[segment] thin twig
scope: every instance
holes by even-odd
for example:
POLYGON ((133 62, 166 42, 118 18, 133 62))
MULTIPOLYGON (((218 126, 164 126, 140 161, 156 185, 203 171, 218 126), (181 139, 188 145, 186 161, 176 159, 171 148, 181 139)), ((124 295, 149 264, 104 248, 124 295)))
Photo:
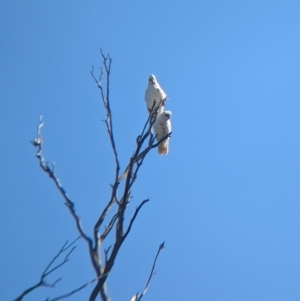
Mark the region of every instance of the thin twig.
POLYGON ((151 280, 155 273, 155 268, 156 262, 161 251, 164 247, 164 241, 159 247, 153 263, 152 267, 148 280, 142 293, 135 296, 137 296, 135 300, 138 301, 140 301, 147 291, 148 288, 150 284, 151 280))
POLYGON ((102 240, 103 241, 112 229, 116 220, 117 220, 118 215, 116 213, 112 218, 102 235, 101 235, 99 239, 101 244, 102 240))
POLYGON ((68 258, 71 253, 75 248, 74 246, 71 250, 66 256, 62 263, 59 264, 53 268, 49 271, 48 271, 52 265, 58 258, 58 257, 77 241, 80 238, 78 238, 68 245, 68 241, 62 246, 58 253, 57 253, 46 267, 40 277, 40 279, 38 283, 27 289, 19 296, 13 301, 21 301, 24 297, 26 295, 35 289, 39 287, 50 287, 52 288, 62 279, 60 278, 56 280, 51 284, 47 283, 45 280, 46 277, 60 267, 65 264, 68 260, 68 258))
POLYGON ((145 199, 147 200, 142 201, 140 205, 136 208, 134 214, 129 223, 129 225, 127 229, 127 230, 123 236, 124 240, 125 239, 127 235, 128 235, 130 231, 134 221, 136 218, 138 214, 138 213, 142 207, 145 203, 149 202, 149 199, 145 199))
POLYGON ((62 265, 68 261, 68 258, 72 252, 73 252, 76 247, 73 247, 66 256, 63 262, 56 266, 46 273, 45 272, 45 276, 49 275, 51 273, 62 266, 62 265))
MULTIPOLYGON (((81 286, 68 293, 65 294, 54 298, 52 299, 47 298, 45 301, 55 301, 63 299, 68 297, 80 291, 86 287, 90 284, 94 282, 99 279, 95 278, 97 279, 93 279, 87 282, 81 286)), ((100 278, 106 276, 104 275, 103 275, 98 278, 100 278)))
POLYGON ((107 263, 108 259, 108 255, 109 251, 110 250, 112 246, 109 246, 108 248, 104 250, 105 259, 105 263, 107 263))
MULTIPOLYGON (((101 214, 99 218, 94 227, 94 240, 97 241, 98 237, 99 229, 108 213, 108 212, 112 206, 114 202, 114 199, 111 199, 101 214)), ((95 247, 94 248, 95 252, 98 252, 98 243, 99 242, 95 243, 95 247)), ((114 187, 113 189, 115 189, 114 187)))
POLYGON ((87 282, 81 286, 66 294, 56 297, 52 299, 48 299, 48 298, 44 301, 57 301, 68 297, 80 291, 86 287, 90 284, 96 281, 96 279, 94 279, 92 280, 87 282))

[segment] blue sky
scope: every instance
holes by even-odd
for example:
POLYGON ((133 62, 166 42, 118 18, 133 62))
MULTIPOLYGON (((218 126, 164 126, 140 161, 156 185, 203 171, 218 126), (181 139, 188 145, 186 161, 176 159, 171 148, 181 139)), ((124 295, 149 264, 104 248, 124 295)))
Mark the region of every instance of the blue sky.
MULTIPOLYGON (((0 6, 1 62, 0 75, 1 84, 0 95, 1 101, 0 122, 2 166, 0 176, 2 197, 0 218, 1 258, 0 281, 3 285, 0 292, 0 300, 11 300, 38 280, 42 271, 65 241, 77 238, 74 223, 53 184, 38 167, 34 149, 28 141, 35 136, 39 115, 44 115, 44 154, 47 160, 56 162, 56 172, 66 190, 75 203, 86 232, 90 234, 98 215, 108 199, 114 171, 113 159, 103 121, 105 115, 96 86, 89 73, 93 64, 97 71, 101 64, 100 47, 112 56, 111 97, 117 146, 122 168, 126 165, 147 115, 143 99, 149 74, 155 74, 169 98, 166 107, 172 111, 173 133, 168 156, 159 157, 154 150, 147 158, 137 180, 129 213, 146 197, 151 200, 143 209, 121 251, 108 281, 108 290, 113 300, 128 300, 145 285, 157 247, 163 240, 167 245, 158 261, 156 274, 144 300, 266 301, 300 300, 300 220, 300 142, 299 103, 300 55, 300 1, 219 1, 86 1, 1 1, 0 6)), ((49 280, 64 277, 55 289, 40 288, 24 300, 43 300, 71 290, 94 277, 84 242, 80 241, 69 263, 49 280)), ((91 286, 68 300, 87 300, 91 286)))

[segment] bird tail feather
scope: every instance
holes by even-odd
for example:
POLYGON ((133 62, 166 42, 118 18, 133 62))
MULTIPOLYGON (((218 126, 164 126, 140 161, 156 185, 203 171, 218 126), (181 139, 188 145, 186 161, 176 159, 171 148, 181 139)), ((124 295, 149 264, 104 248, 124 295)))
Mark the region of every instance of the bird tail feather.
POLYGON ((158 154, 163 155, 169 154, 168 153, 168 145, 165 143, 163 142, 159 144, 158 147, 158 154))

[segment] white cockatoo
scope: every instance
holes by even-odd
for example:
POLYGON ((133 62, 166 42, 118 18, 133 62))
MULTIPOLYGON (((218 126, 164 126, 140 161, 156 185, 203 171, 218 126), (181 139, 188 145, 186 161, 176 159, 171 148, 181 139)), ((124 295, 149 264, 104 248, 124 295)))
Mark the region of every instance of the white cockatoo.
POLYGON ((154 112, 155 112, 157 108, 157 117, 163 112, 164 108, 164 103, 167 99, 167 96, 160 86, 156 79, 155 75, 151 74, 149 77, 148 82, 148 86, 145 92, 145 101, 147 105, 147 109, 150 114, 151 109, 153 108, 153 111, 154 112), (154 109, 153 106, 155 100, 155 105, 154 109))
MULTIPOLYGON (((171 123, 170 121, 171 111, 165 111, 160 115, 158 116, 153 126, 154 135, 155 135, 158 142, 169 134, 171 133, 171 123)), ((158 145, 158 152, 160 155, 164 155, 168 154, 169 148, 169 140, 170 138, 168 137, 158 145)))

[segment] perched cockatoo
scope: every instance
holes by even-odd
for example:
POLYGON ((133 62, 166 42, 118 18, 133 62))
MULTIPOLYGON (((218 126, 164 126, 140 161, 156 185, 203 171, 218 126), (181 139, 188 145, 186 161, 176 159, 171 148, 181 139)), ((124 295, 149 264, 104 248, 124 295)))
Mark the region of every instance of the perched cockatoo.
POLYGON ((164 108, 164 103, 167 99, 167 96, 160 86, 156 79, 155 75, 151 74, 149 77, 148 82, 148 86, 145 92, 145 100, 147 105, 147 109, 150 114, 151 109, 153 108, 152 112, 156 112, 157 109, 157 117, 163 112, 164 108), (155 100, 155 106, 153 109, 154 102, 155 100))
MULTIPOLYGON (((165 111, 160 115, 158 116, 153 126, 154 135, 155 135, 158 142, 169 134, 171 133, 171 123, 170 121, 171 111, 165 111)), ((169 148, 169 140, 170 138, 168 137, 158 145, 158 152, 160 155, 164 155, 168 154, 169 148)))

